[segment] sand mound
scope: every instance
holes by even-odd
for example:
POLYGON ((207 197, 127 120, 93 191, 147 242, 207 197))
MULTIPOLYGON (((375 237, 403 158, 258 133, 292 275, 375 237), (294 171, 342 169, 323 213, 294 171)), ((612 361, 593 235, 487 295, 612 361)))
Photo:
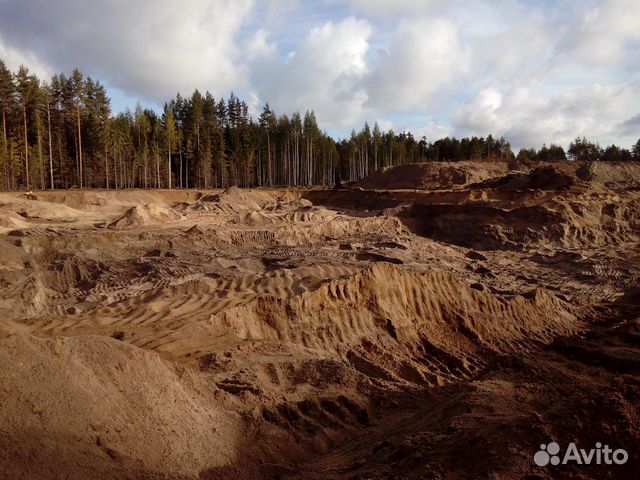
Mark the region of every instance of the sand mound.
MULTIPOLYGON (((406 217, 417 232, 433 238, 477 249, 589 248, 634 241, 640 237, 640 197, 634 192, 616 192, 593 180, 581 178, 576 172, 578 165, 568 163, 545 164, 526 172, 513 172, 502 177, 488 180, 470 185, 466 197, 455 198, 415 197, 414 204, 398 214, 406 217)), ((609 168, 597 166, 594 171, 608 172, 609 168)))
POLYGON ((257 226, 271 225, 278 222, 277 216, 271 215, 262 211, 254 211, 240 216, 236 222, 237 223, 246 225, 254 227, 257 226))
POLYGON ((43 340, 23 334, 0 340, 0 360, 15 367, 0 372, 0 390, 10 393, 1 404, 0 467, 11 477, 47 478, 53 474, 103 478, 196 478, 206 471, 213 478, 225 478, 223 465, 275 454, 267 463, 292 462, 331 443, 339 431, 369 424, 369 409, 359 400, 365 392, 442 385, 462 379, 480 371, 495 353, 522 352, 583 328, 570 306, 540 289, 527 298, 519 297, 507 301, 469 288, 467 284, 445 273, 418 274, 387 264, 379 264, 360 273, 329 282, 312 291, 284 299, 266 295, 207 317, 200 315, 169 330, 154 340, 122 331, 118 338, 129 338, 162 355, 197 367, 205 376, 163 362, 157 355, 106 337, 84 336, 43 340), (224 409, 232 404, 237 414, 224 409), (235 456, 241 445, 243 458, 235 456))
POLYGON ((329 214, 328 221, 316 221, 317 217, 310 221, 299 221, 295 223, 287 222, 274 228, 271 234, 277 244, 287 246, 298 246, 324 244, 330 239, 368 237, 375 239, 384 236, 394 237, 407 232, 406 227, 395 217, 346 218, 339 216, 334 217, 329 214))
POLYGON ((66 206, 42 200, 31 200, 17 203, 8 206, 21 216, 25 218, 45 220, 49 221, 70 222, 76 221, 86 214, 80 210, 66 206))
POLYGON ((24 218, 11 212, 4 212, 0 211, 0 233, 16 229, 28 227, 28 222, 24 220, 24 218))
POLYGON ((0 362, 13 368, 0 370, 0 389, 12 395, 4 395, 0 407, 1 428, 3 433, 0 437, 0 468, 6 478, 196 478, 200 471, 226 463, 233 457, 234 435, 238 428, 230 418, 211 408, 204 384, 161 361, 156 355, 106 337, 81 337, 44 340, 25 335, 16 335, 0 342, 0 362))
POLYGON ((146 204, 144 205, 137 205, 128 209, 121 215, 108 222, 107 227, 116 229, 146 226, 161 223, 178 221, 182 216, 170 209, 158 206, 154 204, 146 204))
POLYGON ((344 279, 335 280, 313 291, 287 299, 263 296, 242 306, 227 309, 205 321, 189 324, 165 336, 156 348, 161 352, 180 351, 191 359, 215 347, 216 339, 234 336, 240 341, 261 342, 280 342, 293 350, 314 351, 354 365, 372 364, 371 375, 402 382, 435 383, 441 382, 435 375, 451 380, 456 377, 437 363, 454 357, 466 367, 457 373, 464 375, 482 363, 485 349, 504 353, 528 348, 536 342, 549 342, 557 335, 575 332, 581 325, 571 307, 544 290, 535 291, 528 299, 521 297, 505 301, 487 293, 477 291, 450 275, 441 273, 416 274, 388 263, 378 263, 367 270, 344 279), (367 344, 375 347, 363 348, 367 344))
POLYGON ((235 186, 231 186, 222 192, 223 193, 206 195, 199 199, 194 206, 196 210, 205 211, 214 211, 220 213, 238 213, 246 211, 256 211, 262 208, 261 204, 257 202, 253 196, 244 192, 235 186))
POLYGON ((468 184, 503 175, 509 171, 508 163, 502 162, 484 162, 463 161, 459 162, 438 162, 418 163, 384 168, 357 183, 358 187, 370 189, 423 189, 430 190, 458 188, 468 184))
POLYGON ((544 190, 567 190, 575 186, 578 181, 575 174, 575 167, 565 164, 548 164, 533 169, 528 172, 518 172, 512 173, 500 178, 492 179, 473 184, 470 188, 481 188, 485 189, 490 188, 508 190, 529 190, 533 189, 544 190))
POLYGON ((204 193, 196 190, 159 190, 127 189, 118 191, 108 190, 63 190, 39 192, 37 198, 41 201, 45 201, 61 205, 65 205, 74 209, 89 212, 110 212, 114 210, 121 210, 123 206, 152 203, 160 206, 167 207, 174 203, 184 201, 194 201, 204 193))
POLYGON ((369 478, 508 478, 512 479, 539 478, 636 478, 638 464, 629 453, 629 462, 616 466, 614 474, 611 465, 591 463, 588 467, 573 461, 561 466, 562 473, 556 472, 555 467, 540 468, 531 460, 537 445, 552 437, 563 448, 571 442, 623 446, 631 451, 637 451, 639 422, 637 405, 632 398, 639 392, 634 380, 640 371, 640 351, 634 343, 640 326, 637 320, 617 328, 592 332, 586 337, 562 338, 532 355, 526 353, 498 357, 492 367, 472 382, 440 390, 439 395, 417 400, 420 406, 403 421, 397 417, 391 418, 374 433, 371 428, 287 478, 293 480, 329 478, 338 479, 369 478), (621 392, 633 392, 629 397, 621 392), (615 374, 621 370, 626 374, 615 374))
POLYGON ((72 208, 77 209, 90 211, 95 210, 99 210, 114 203, 112 199, 110 199, 107 193, 86 191, 76 191, 72 192, 63 192, 64 195, 53 197, 50 201, 57 201, 72 208))
POLYGON ((322 207, 308 206, 297 209, 285 216, 285 220, 292 223, 309 222, 321 222, 330 221, 334 219, 338 216, 337 212, 322 207))
POLYGON ((521 249, 554 247, 569 248, 581 248, 635 241, 640 237, 640 199, 611 196, 602 197, 589 195, 582 197, 570 195, 566 198, 560 197, 542 204, 510 208, 494 206, 485 203, 458 205, 428 204, 417 202, 405 214, 417 221, 417 231, 424 235, 476 249, 521 249))
POLYGON ((321 207, 308 206, 295 209, 285 214, 281 211, 286 209, 281 205, 276 207, 271 211, 266 210, 254 211, 240 216, 235 223, 248 225, 253 227, 271 225, 285 223, 293 225, 301 223, 318 222, 325 222, 333 220, 338 216, 337 212, 321 207))
MULTIPOLYGON (((597 182, 610 188, 623 190, 636 188, 640 183, 640 162, 621 162, 615 163, 598 161, 581 163, 569 162, 560 162, 544 164, 534 168, 527 172, 515 172, 500 178, 490 179, 471 185, 472 188, 491 188, 511 190, 526 190, 530 189, 551 190, 567 190, 579 185, 586 186, 586 182, 597 182)), ((596 188, 592 184, 590 188, 596 188)))
POLYGON ((282 194, 283 199, 279 200, 268 192, 252 190, 242 190, 235 186, 232 186, 219 193, 206 193, 200 194, 195 202, 181 202, 173 206, 177 210, 185 213, 194 212, 209 212, 213 214, 243 214, 264 209, 272 209, 280 202, 285 199, 289 202, 297 198, 297 195, 282 194))
POLYGON ((587 180, 594 180, 614 189, 638 189, 640 186, 640 162, 603 162, 591 162, 583 164, 577 170, 576 174, 581 178, 587 180))

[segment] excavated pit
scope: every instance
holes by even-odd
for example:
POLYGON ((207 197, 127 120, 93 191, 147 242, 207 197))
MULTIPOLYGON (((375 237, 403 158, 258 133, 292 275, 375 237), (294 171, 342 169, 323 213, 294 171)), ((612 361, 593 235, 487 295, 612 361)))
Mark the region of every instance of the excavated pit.
POLYGON ((566 467, 566 475, 582 478, 632 478, 640 457, 640 366, 639 225, 640 204, 635 165, 548 165, 529 171, 509 171, 507 164, 405 166, 381 171, 352 190, 103 191, 0 193, 0 359, 7 368, 0 370, 0 469, 7 478, 160 478, 164 479, 283 478, 553 478, 553 473, 532 463, 540 443, 576 441, 585 446, 600 441, 627 449, 630 461, 617 469, 566 467))

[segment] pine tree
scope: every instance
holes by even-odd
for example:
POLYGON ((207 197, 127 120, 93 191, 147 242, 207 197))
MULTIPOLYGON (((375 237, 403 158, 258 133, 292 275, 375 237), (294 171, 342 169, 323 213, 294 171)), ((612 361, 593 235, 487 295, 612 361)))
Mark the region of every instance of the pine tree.
POLYGON ((170 190, 172 187, 172 170, 171 166, 172 160, 172 156, 176 142, 176 128, 174 112, 165 105, 164 122, 164 126, 167 151, 167 161, 169 173, 168 174, 168 186, 170 190))
MULTIPOLYGON (((267 164, 266 173, 266 182, 267 186, 272 187, 274 183, 274 176, 272 160, 273 156, 271 142, 271 137, 276 125, 276 118, 268 103, 266 103, 259 120, 259 124, 266 136, 266 155, 267 159, 266 164, 267 164)), ((259 184, 262 185, 262 175, 260 175, 260 180, 259 184)))
POLYGON ((640 139, 638 139, 638 140, 632 148, 632 158, 635 160, 640 160, 640 139))
MULTIPOLYGON (((250 118, 248 105, 233 93, 226 99, 215 100, 208 91, 203 96, 197 89, 187 99, 178 94, 164 105, 162 115, 138 105, 133 113, 128 111, 112 115, 108 93, 102 84, 76 69, 71 75, 56 74, 46 84, 22 66, 14 76, 0 60, 0 113, 2 117, 0 140, 0 188, 47 188, 92 187, 123 188, 226 187, 233 184, 258 187, 328 185, 342 179, 357 180, 382 167, 425 161, 495 160, 506 161, 515 158, 509 142, 490 133, 485 137, 456 138, 450 137, 429 141, 424 137, 418 140, 409 132, 382 131, 377 123, 371 130, 368 122, 338 143, 321 130, 313 111, 277 116, 267 102, 257 119, 250 118)), ((609 161, 640 160, 640 140, 629 150, 612 145, 605 149, 583 137, 572 142, 569 152, 572 159, 591 161, 601 159, 609 161)), ((552 144, 538 149, 521 149, 517 159, 528 166, 540 161, 566 160, 564 148, 552 144)))
POLYGON ((2 120, 2 138, 2 147, 0 153, 2 156, 0 166, 0 173, 3 177, 3 181, 0 184, 8 189, 15 183, 10 177, 10 171, 11 159, 9 153, 9 127, 8 123, 10 113, 14 107, 15 99, 15 87, 13 77, 11 73, 2 60, 0 60, 0 105, 2 120))
POLYGON ((69 81, 73 108, 75 109, 76 119, 75 117, 77 132, 76 143, 77 149, 78 177, 80 189, 84 187, 84 168, 83 149, 82 126, 82 111, 85 106, 84 104, 85 98, 85 87, 83 74, 78 69, 74 69, 70 78, 69 81))
POLYGON ((18 96, 18 100, 22 113, 22 121, 23 127, 21 140, 24 154, 24 177, 27 190, 31 189, 31 178, 30 149, 29 126, 30 110, 34 101, 35 93, 35 84, 37 80, 29 74, 29 70, 25 66, 21 66, 18 71, 15 77, 16 88, 18 96))

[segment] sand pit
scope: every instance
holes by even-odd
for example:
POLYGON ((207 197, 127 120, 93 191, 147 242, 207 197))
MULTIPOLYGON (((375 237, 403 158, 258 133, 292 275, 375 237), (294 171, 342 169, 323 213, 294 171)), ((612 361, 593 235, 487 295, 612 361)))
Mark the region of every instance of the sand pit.
MULTIPOLYGON (((359 189, 327 190, 109 191, 37 192, 29 197, 16 193, 0 193, 0 362, 11 367, 0 370, 0 470, 8 478, 292 479, 325 478, 539 478, 540 470, 531 460, 539 443, 578 441, 587 446, 599 441, 627 448, 631 460, 615 474, 630 479, 638 469, 640 349, 638 343, 640 304, 636 281, 640 278, 640 197, 634 165, 544 165, 527 172, 508 172, 505 165, 462 162, 451 165, 411 165, 377 173, 359 189)), ((566 466, 567 476, 604 478, 607 470, 566 466)))

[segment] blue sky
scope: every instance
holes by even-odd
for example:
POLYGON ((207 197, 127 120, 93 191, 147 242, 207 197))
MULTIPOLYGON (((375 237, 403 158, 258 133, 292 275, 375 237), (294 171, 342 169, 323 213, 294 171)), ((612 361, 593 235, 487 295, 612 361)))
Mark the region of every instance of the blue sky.
POLYGON ((13 70, 22 62, 45 79, 56 71, 69 71, 76 66, 109 86, 114 111, 134 108, 137 102, 155 109, 178 91, 187 96, 195 88, 226 97, 232 90, 247 101, 255 113, 267 100, 279 114, 314 108, 321 126, 335 136, 345 136, 366 121, 399 131, 408 130, 432 140, 445 135, 504 135, 517 147, 556 142, 564 145, 580 134, 605 144, 632 145, 640 136, 640 5, 637 0, 520 1, 420 0, 192 0, 178 3, 167 0, 105 0, 98 3, 81 0, 0 0, 0 55, 13 70))

